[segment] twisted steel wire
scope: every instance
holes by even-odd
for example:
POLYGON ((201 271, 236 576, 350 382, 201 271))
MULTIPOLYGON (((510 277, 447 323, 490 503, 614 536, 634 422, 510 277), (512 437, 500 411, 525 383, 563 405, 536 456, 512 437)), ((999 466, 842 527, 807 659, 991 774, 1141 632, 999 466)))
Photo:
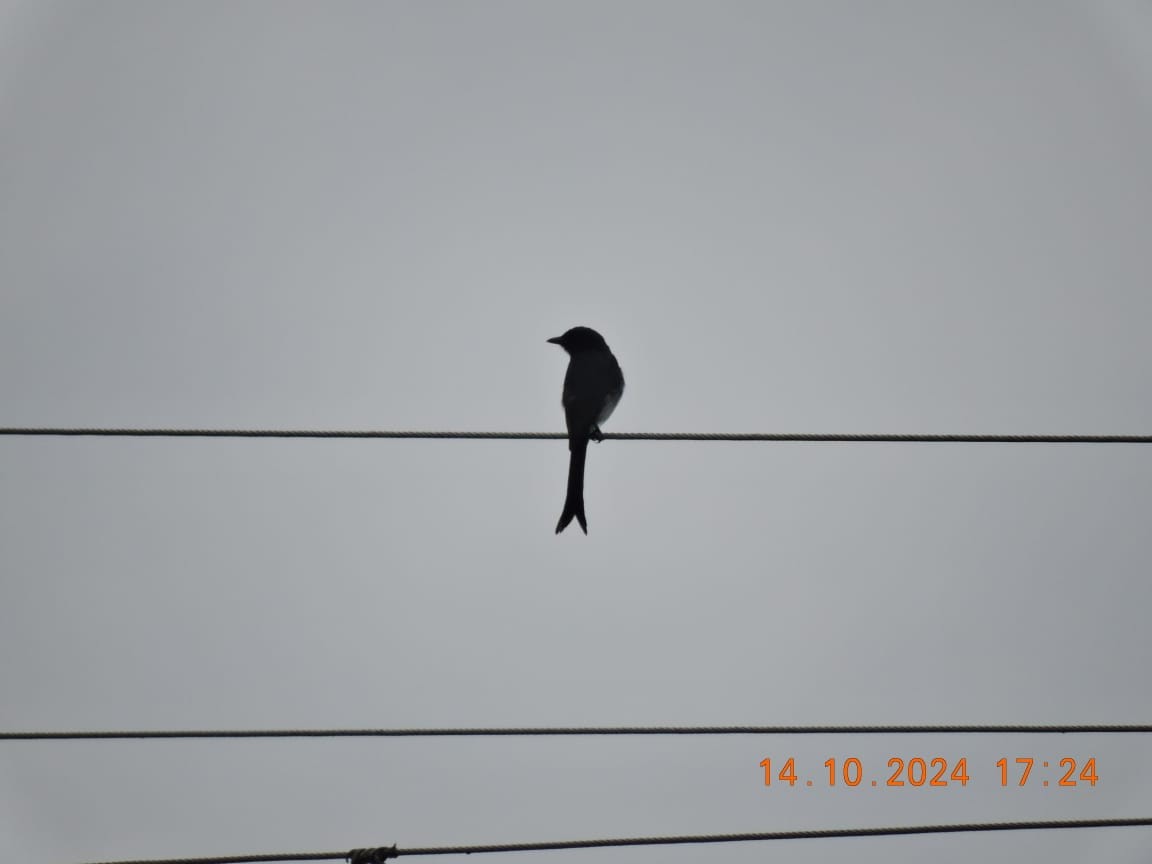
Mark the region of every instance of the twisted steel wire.
MULTIPOLYGON (((566 433, 552 432, 389 430, 253 429, 70 427, 0 427, 0 436, 53 437, 148 437, 369 439, 566 440, 566 433)), ((1094 444, 1152 443, 1152 435, 1118 434, 1065 434, 859 433, 616 432, 603 434, 603 438, 611 440, 799 442, 822 443, 975 443, 1034 444, 1039 443, 1094 444)))
POLYGON ((90 864, 261 864, 265 862, 324 860, 350 860, 354 862, 382 862, 388 859, 406 856, 461 855, 637 846, 708 844, 785 840, 874 837, 931 834, 1128 827, 1152 827, 1152 818, 1130 818, 943 824, 932 825, 736 833, 637 837, 499 844, 416 847, 385 847, 334 852, 288 853, 257 855, 124 860, 96 862, 90 864))
POLYGON ((0 740, 206 739, 248 738, 445 737, 518 737, 688 735, 775 735, 982 734, 1127 734, 1152 733, 1152 724, 942 724, 938 725, 812 725, 638 726, 395 728, 260 729, 47 731, 18 731, 0 732, 0 740))

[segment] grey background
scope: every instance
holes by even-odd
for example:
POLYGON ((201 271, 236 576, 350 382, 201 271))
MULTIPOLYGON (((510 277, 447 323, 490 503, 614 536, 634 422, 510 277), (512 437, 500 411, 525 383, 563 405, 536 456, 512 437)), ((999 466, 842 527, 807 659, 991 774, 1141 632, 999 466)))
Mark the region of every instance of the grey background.
MULTIPOLYGON (((564 354, 543 340, 579 322, 602 330, 624 367, 629 387, 608 431, 1150 432, 1147 329, 1152 251, 1152 6, 1142 2, 501 3, 5 3, 0 25, 0 424, 559 430, 564 354)), ((589 535, 553 535, 567 464, 562 442, 77 440, 3 438, 0 453, 0 729, 607 724, 1149 722, 1151 461, 1144 447, 603 443, 589 454, 589 535)), ((1152 814, 1152 744, 1142 737, 912 737, 4 743, 0 748, 0 860, 60 861, 823 827, 1152 814), (968 788, 764 788, 758 761, 794 755, 811 778, 826 758, 856 756, 879 778, 889 756, 969 757, 968 788), (999 757, 1098 759, 1096 788, 999 788, 999 757)), ((506 856, 542 862, 795 861, 1148 860, 1146 828, 506 856)))

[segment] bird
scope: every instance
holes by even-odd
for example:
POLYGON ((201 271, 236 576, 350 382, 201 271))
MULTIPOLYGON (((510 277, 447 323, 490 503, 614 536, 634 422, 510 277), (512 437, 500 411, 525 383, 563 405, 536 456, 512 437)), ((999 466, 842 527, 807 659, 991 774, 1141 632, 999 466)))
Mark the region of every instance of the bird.
POLYGON ((563 348, 569 356, 569 363, 563 384, 562 399, 568 433, 570 460, 566 497, 563 510, 555 530, 559 535, 575 517, 586 536, 587 526, 583 496, 585 459, 589 440, 602 441, 601 426, 614 411, 624 391, 624 377, 619 364, 604 339, 596 330, 583 326, 575 326, 560 336, 546 340, 563 348))

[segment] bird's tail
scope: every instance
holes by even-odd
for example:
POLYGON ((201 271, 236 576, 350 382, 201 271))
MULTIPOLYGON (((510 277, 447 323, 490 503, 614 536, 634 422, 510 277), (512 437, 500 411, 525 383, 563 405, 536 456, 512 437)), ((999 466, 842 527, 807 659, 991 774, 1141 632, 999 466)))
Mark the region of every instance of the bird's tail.
POLYGON ((570 440, 570 462, 566 498, 563 511, 556 527, 556 534, 560 533, 569 525, 573 518, 577 520, 583 532, 587 535, 587 526, 584 506, 583 493, 585 461, 588 443, 588 438, 570 440))

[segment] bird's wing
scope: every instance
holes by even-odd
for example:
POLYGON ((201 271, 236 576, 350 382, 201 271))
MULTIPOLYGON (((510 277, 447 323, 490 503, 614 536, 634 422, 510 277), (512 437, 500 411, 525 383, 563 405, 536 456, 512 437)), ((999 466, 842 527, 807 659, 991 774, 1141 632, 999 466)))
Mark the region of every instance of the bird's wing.
POLYGON ((569 434, 589 434, 592 428, 608 418, 623 392, 623 380, 618 364, 610 351, 598 352, 584 352, 574 355, 571 359, 565 379, 562 398, 569 434))

